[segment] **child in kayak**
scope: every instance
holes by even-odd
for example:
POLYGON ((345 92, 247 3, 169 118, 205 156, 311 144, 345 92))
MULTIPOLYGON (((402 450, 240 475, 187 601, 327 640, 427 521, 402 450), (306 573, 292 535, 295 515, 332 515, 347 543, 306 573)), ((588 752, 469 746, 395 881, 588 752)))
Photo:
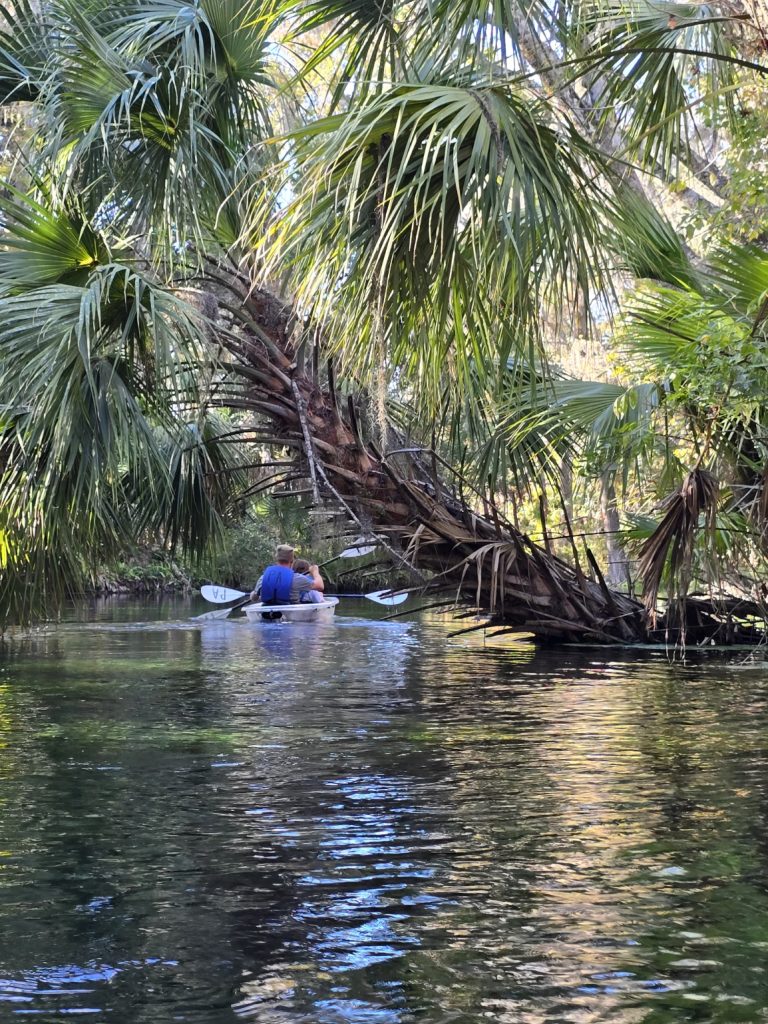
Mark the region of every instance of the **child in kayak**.
MULTIPOLYGON (((311 567, 308 561, 300 558, 295 560, 293 564, 294 573, 306 578, 310 582, 314 581, 311 575, 311 567)), ((324 603, 324 594, 316 590, 307 590, 302 593, 299 599, 299 603, 324 603)))

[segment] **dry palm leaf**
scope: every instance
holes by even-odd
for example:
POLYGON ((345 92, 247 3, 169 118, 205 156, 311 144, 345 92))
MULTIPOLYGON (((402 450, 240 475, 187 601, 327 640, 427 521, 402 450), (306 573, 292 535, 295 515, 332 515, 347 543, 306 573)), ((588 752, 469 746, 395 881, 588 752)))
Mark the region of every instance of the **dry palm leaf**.
POLYGON ((666 512, 660 524, 642 546, 639 553, 639 569, 643 583, 644 602, 649 613, 654 619, 657 598, 668 556, 670 575, 675 596, 681 598, 685 596, 690 580, 695 538, 699 529, 701 517, 705 516, 705 525, 711 528, 713 524, 719 485, 715 477, 705 470, 698 468, 690 472, 677 491, 665 499, 666 512))

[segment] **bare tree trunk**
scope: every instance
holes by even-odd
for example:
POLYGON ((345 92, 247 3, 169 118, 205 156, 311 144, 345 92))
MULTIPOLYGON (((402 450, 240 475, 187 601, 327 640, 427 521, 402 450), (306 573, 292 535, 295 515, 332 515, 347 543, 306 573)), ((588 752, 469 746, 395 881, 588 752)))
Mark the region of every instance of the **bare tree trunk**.
POLYGON ((601 477, 601 507, 603 526, 605 532, 607 552, 607 580, 612 587, 625 587, 628 593, 631 589, 631 580, 627 555, 618 539, 620 528, 620 520, 617 507, 617 501, 613 473, 605 472, 601 477))
POLYGON ((560 486, 564 516, 573 521, 573 478, 572 465, 568 459, 564 459, 560 467, 560 486))

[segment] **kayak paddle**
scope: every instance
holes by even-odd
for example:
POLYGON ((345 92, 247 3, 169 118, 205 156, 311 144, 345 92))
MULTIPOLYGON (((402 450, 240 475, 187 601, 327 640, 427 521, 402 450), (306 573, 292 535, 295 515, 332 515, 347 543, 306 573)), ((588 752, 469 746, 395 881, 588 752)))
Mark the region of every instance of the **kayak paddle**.
MULTIPOLYGON (((250 594, 237 590, 216 585, 204 585, 201 589, 201 594, 208 602, 222 604, 241 599, 238 603, 228 608, 204 613, 194 618, 197 620, 224 619, 233 611, 250 600, 250 594)), ((397 606, 407 599, 409 593, 393 593, 388 589, 355 596, 363 597, 376 603, 387 606, 397 606)))
MULTIPOLYGON (((238 591, 229 591, 231 594, 242 595, 242 599, 235 604, 223 609, 215 610, 193 617, 194 620, 199 621, 222 619, 227 618, 231 612, 241 607, 250 602, 251 598, 250 593, 244 595, 238 591)), ((215 590, 222 591, 228 588, 219 588, 208 586, 201 588, 201 592, 215 590)), ((206 597, 207 600, 213 600, 209 597, 206 597)), ((226 600, 232 600, 231 598, 226 600)))

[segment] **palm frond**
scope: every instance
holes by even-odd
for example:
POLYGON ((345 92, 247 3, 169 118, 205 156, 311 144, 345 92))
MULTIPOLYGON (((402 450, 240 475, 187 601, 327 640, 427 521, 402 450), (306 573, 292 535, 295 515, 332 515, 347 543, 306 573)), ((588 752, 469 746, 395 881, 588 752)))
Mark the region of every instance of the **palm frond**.
POLYGON ((96 264, 110 261, 110 254, 105 241, 76 210, 60 208, 54 209, 8 187, 9 195, 0 204, 0 216, 4 232, 2 239, 5 251, 0 252, 0 281, 5 289, 34 287, 55 282, 74 283, 77 276, 87 275, 96 264))
MULTIPOLYGON (((171 552, 179 548, 199 559, 221 541, 224 523, 232 516, 237 493, 245 488, 247 476, 244 468, 245 458, 240 447, 223 440, 229 427, 214 416, 205 415, 196 422, 178 422, 162 431, 159 441, 159 448, 167 466, 169 486, 158 493, 153 505, 145 505, 146 527, 161 530, 171 552)), ((146 495, 146 484, 142 478, 135 482, 137 501, 146 495)))
POLYGON ((716 249, 709 257, 711 285, 731 306, 737 313, 751 317, 758 316, 768 294, 768 254, 756 245, 732 244, 716 249))
MULTIPOLYGON (((478 88, 437 83, 406 83, 367 100, 347 114, 328 117, 292 134, 288 187, 295 186, 295 197, 275 219, 266 211, 267 271, 292 264, 302 303, 333 324, 333 335, 358 372, 371 359, 381 367, 383 350, 398 356, 431 349, 445 366, 446 356, 458 360, 473 346, 495 348, 496 364, 508 356, 503 347, 524 336, 530 341, 541 295, 568 279, 588 291, 597 278, 598 220, 605 208, 605 193, 598 193, 599 156, 566 124, 553 122, 552 113, 509 88, 478 88)), ((419 363, 428 386, 431 371, 419 363)), ((251 221, 258 223, 263 212, 255 211, 251 221)), ((476 366, 488 365, 484 354, 476 366)))
POLYGON ((622 466, 625 474, 638 460, 653 454, 657 411, 664 396, 656 383, 647 382, 627 386, 610 383, 567 378, 556 375, 541 376, 533 382, 512 388, 497 406, 497 417, 477 456, 479 464, 487 475, 503 448, 514 471, 516 484, 526 488, 547 478, 558 484, 563 465, 585 460, 597 476, 608 466, 622 466))
POLYGON ((625 331, 622 337, 626 339, 629 353, 635 365, 660 380, 673 376, 680 367, 693 361, 701 340, 717 336, 742 333, 737 322, 718 305, 694 290, 675 289, 663 286, 642 286, 632 296, 625 311, 625 331))
POLYGON ((590 63, 580 69, 598 96, 603 125, 616 115, 628 144, 627 156, 634 156, 648 166, 659 163, 669 172, 676 158, 688 156, 694 123, 690 110, 697 95, 707 94, 710 99, 721 97, 724 110, 728 112, 732 109, 731 90, 734 79, 734 68, 729 59, 733 54, 732 42, 726 30, 728 18, 713 12, 710 6, 638 0, 605 2, 595 5, 594 27, 580 44, 590 63))
POLYGON ((278 20, 271 6, 247 0, 190 7, 172 0, 121 6, 109 17, 93 20, 69 0, 59 0, 60 54, 44 95, 44 110, 49 126, 47 155, 51 161, 65 157, 70 191, 82 190, 90 210, 142 233, 153 224, 153 249, 167 258, 190 241, 210 241, 207 225, 215 220, 217 208, 229 195, 252 146, 271 135, 269 96, 275 90, 273 50, 269 35, 278 20))
POLYGON ((1 527, 7 558, 0 597, 4 610, 29 612, 32 603, 61 598, 66 582, 81 579, 89 566, 129 550, 147 530, 166 530, 170 544, 179 543, 197 553, 217 535, 224 506, 225 469, 236 471, 231 448, 218 449, 215 429, 205 420, 206 384, 216 374, 213 354, 209 352, 205 323, 198 312, 137 268, 112 262, 106 245, 89 223, 18 195, 4 202, 6 252, 0 255, 0 405, 11 411, 0 427, 0 484, 4 497, 1 527), (200 423, 194 444, 190 443, 190 422, 200 423))
POLYGON ((712 532, 719 488, 718 480, 705 470, 698 468, 690 472, 676 492, 669 496, 665 503, 666 511, 659 525, 640 548, 638 568, 643 582, 643 595, 649 614, 655 615, 659 589, 669 558, 669 573, 674 586, 673 595, 677 600, 685 597, 690 581, 695 539, 701 528, 712 532))
POLYGON ((50 49, 48 38, 51 27, 45 14, 40 12, 30 0, 15 0, 14 4, 0 6, 0 103, 5 104, 38 100, 45 78, 45 71, 50 49))
POLYGON ((422 23, 430 18, 427 4, 412 4, 407 16, 405 7, 396 0, 378 0, 374 3, 364 0, 310 0, 312 2, 295 4, 296 20, 290 37, 294 45, 301 46, 305 37, 314 40, 319 32, 324 37, 303 62, 296 81, 307 83, 307 89, 312 90, 313 78, 325 62, 333 67, 331 80, 328 85, 330 107, 334 109, 343 103, 351 81, 356 81, 364 91, 381 91, 408 61, 409 48, 407 42, 409 15, 422 23))
POLYGON ((648 279, 674 286, 696 286, 697 275, 678 233, 658 209, 652 205, 644 195, 624 186, 621 190, 621 202, 617 204, 613 221, 614 245, 626 269, 637 279, 648 279))

